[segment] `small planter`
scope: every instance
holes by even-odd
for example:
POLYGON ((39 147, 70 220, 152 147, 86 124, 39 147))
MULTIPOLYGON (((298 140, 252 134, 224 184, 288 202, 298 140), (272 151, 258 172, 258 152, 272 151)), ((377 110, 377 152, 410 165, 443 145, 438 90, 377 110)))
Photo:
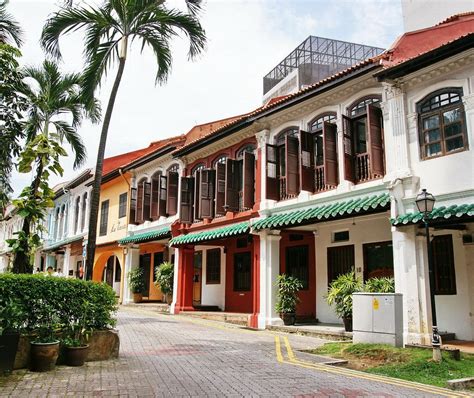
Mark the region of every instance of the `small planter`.
POLYGON ((354 331, 353 330, 353 321, 352 323, 353 318, 351 317, 342 317, 345 328, 345 331, 350 332, 354 331))
POLYGON ((294 325, 296 321, 296 313, 280 313, 280 316, 283 321, 284 325, 289 326, 294 325))
POLYGON ((36 372, 44 372, 49 371, 54 369, 59 355, 59 341, 48 343, 42 343, 32 342, 31 345, 30 370, 36 372))
POLYGON ((138 303, 142 302, 143 297, 142 293, 133 293, 133 301, 134 303, 138 303))
POLYGON ((81 347, 65 347, 64 352, 64 360, 66 365, 71 366, 83 366, 88 355, 89 349, 89 344, 81 347))
POLYGON ((17 333, 7 333, 0 335, 0 374, 5 373, 11 373, 14 367, 15 358, 18 347, 19 339, 21 334, 17 333))

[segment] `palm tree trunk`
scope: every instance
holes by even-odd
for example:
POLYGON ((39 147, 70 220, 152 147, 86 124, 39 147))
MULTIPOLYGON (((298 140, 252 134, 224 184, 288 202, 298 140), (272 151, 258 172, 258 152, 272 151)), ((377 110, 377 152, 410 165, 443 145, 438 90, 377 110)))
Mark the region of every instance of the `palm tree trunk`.
POLYGON ((98 214, 99 210, 100 190, 102 179, 102 171, 108 131, 117 94, 123 73, 126 59, 124 58, 120 58, 118 70, 110 96, 102 128, 99 145, 91 198, 88 232, 86 259, 86 279, 92 279, 94 261, 96 244, 98 214))

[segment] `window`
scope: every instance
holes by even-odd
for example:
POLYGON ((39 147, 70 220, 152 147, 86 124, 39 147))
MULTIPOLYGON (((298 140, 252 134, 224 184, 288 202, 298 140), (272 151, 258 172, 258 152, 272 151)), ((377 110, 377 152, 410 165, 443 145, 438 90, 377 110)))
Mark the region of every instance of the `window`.
POLYGON ((417 106, 417 110, 419 114, 419 125, 421 157, 425 159, 437 156, 441 156, 467 149, 467 141, 464 114, 464 109, 461 98, 462 96, 462 89, 451 88, 433 93, 421 101, 417 106))
POLYGON ((167 170, 168 174, 170 172, 174 172, 178 173, 179 171, 179 166, 176 162, 175 164, 170 165, 167 170))
POLYGON ((328 114, 321 115, 315 118, 309 125, 311 134, 314 134, 314 161, 316 166, 322 166, 324 158, 323 137, 323 130, 326 122, 327 123, 335 124, 337 117, 335 113, 326 113, 328 114))
POLYGON ((128 195, 125 191, 125 193, 122 193, 119 197, 119 218, 125 217, 127 212, 127 199, 128 195))
POLYGON ((307 290, 309 287, 309 282, 308 245, 300 246, 288 247, 286 250, 286 273, 291 276, 298 278, 302 282, 303 286, 303 290, 307 290))
POLYGON ((114 280, 116 283, 121 282, 121 274, 122 274, 121 270, 121 266, 119 261, 117 257, 115 257, 115 271, 114 280))
POLYGON ((349 107, 351 117, 357 116, 365 113, 366 111, 367 105, 379 103, 381 101, 381 97, 379 96, 369 96, 358 100, 349 107))
POLYGON ((277 152, 278 156, 278 163, 277 172, 279 183, 279 196, 280 200, 292 197, 299 193, 299 175, 298 170, 299 146, 298 135, 299 129, 294 126, 283 131, 277 136, 276 141, 278 148, 277 152))
POLYGON ((193 186, 194 191, 193 194, 193 216, 192 218, 194 222, 201 220, 200 213, 200 172, 205 168, 204 164, 198 164, 192 168, 191 174, 194 179, 193 186))
POLYGON ((213 161, 213 166, 215 173, 215 210, 214 212, 216 217, 219 216, 224 216, 226 213, 225 201, 226 175, 226 171, 227 155, 222 155, 213 161))
POLYGON ((82 198, 82 207, 81 226, 81 231, 84 231, 85 225, 86 215, 88 196, 88 192, 84 193, 84 194, 82 198))
POLYGON ((234 253, 234 279, 233 283, 234 287, 234 291, 251 291, 251 252, 245 252, 241 253, 234 253))
POLYGON ((393 252, 393 246, 391 241, 387 242, 381 242, 365 244, 363 245, 364 263, 364 280, 376 277, 394 277, 393 252))
POLYGON ((238 192, 238 206, 240 212, 252 208, 255 202, 255 170, 256 166, 255 155, 255 147, 253 144, 249 144, 238 150, 236 156, 238 168, 238 184, 237 188, 238 192))
POLYGON ((159 217, 159 202, 160 183, 161 171, 159 171, 152 175, 151 182, 151 216, 152 220, 157 220, 159 217))
POLYGON ((332 238, 332 242, 334 243, 338 242, 349 241, 350 236, 349 235, 349 231, 341 231, 337 232, 334 232, 332 238))
POLYGON ((100 226, 100 228, 99 235, 102 236, 107 234, 108 215, 109 205, 109 200, 108 200, 101 202, 100 226))
POLYGON ((206 265, 206 284, 220 284, 220 274, 221 268, 220 263, 221 257, 221 253, 220 249, 213 249, 207 250, 206 265))
POLYGON ((74 212, 74 233, 78 233, 79 219, 80 201, 80 197, 77 197, 75 201, 74 212))
POLYGON ((328 276, 328 285, 333 281, 340 275, 345 274, 349 272, 353 269, 355 265, 354 254, 354 245, 346 245, 348 246, 329 247, 327 250, 328 276))
POLYGON ((136 220, 138 223, 142 223, 145 221, 150 220, 151 188, 151 183, 148 183, 145 178, 138 183, 137 192, 136 220))
POLYGON ((433 266, 435 281, 435 295, 456 295, 456 283, 455 270, 453 246, 451 235, 441 235, 433 237, 432 246, 433 266))

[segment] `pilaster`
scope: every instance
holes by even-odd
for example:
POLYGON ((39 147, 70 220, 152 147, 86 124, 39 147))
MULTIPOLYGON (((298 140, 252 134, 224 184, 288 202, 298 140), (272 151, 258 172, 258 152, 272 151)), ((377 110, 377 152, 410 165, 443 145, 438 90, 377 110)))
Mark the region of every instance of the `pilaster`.
POLYGON ((123 303, 127 304, 133 301, 133 295, 129 287, 128 276, 129 272, 133 269, 139 266, 139 246, 127 246, 125 249, 125 267, 124 272, 123 295, 123 303))

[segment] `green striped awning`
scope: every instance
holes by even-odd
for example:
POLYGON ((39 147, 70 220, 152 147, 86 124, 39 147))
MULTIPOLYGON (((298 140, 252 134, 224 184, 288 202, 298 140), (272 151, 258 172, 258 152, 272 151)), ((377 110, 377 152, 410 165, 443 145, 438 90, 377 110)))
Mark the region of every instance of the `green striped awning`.
POLYGON ((237 224, 233 224, 214 229, 180 235, 170 240, 170 245, 191 244, 195 244, 201 242, 210 241, 227 237, 240 235, 245 234, 249 232, 250 228, 249 222, 242 222, 237 224))
MULTIPOLYGON (((435 207, 431 213, 428 217, 428 220, 439 221, 464 217, 470 217, 474 216, 474 204, 463 204, 461 205, 456 205, 435 207)), ((399 217, 391 220, 392 225, 396 226, 400 226, 419 223, 423 220, 423 214, 419 212, 397 216, 399 217)))
POLYGON ((169 226, 153 231, 132 235, 118 241, 119 244, 122 245, 130 243, 137 243, 146 242, 158 239, 162 239, 171 237, 171 231, 169 226))
POLYGON ((369 196, 343 201, 335 202, 325 205, 318 206, 286 213, 272 215, 266 218, 257 221, 251 226, 255 230, 260 230, 270 228, 279 228, 289 226, 308 224, 325 221, 337 218, 342 218, 375 211, 388 209, 390 201, 389 195, 386 193, 369 196))

